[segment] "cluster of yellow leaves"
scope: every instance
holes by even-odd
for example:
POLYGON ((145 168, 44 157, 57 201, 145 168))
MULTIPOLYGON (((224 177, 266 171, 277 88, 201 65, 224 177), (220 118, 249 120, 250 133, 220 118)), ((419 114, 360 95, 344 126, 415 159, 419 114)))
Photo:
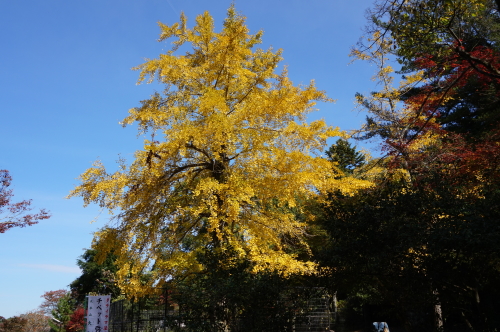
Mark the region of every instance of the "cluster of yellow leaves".
POLYGON ((81 184, 74 189, 70 196, 82 196, 85 204, 97 203, 115 213, 116 225, 104 229, 96 235, 96 245, 102 256, 112 250, 118 257, 118 283, 129 296, 138 296, 172 277, 204 269, 196 257, 205 250, 222 250, 229 247, 241 257, 253 261, 254 272, 265 270, 279 271, 284 275, 313 272, 317 266, 312 262, 299 261, 289 250, 285 238, 293 238, 296 243, 307 248, 304 239, 305 223, 297 218, 304 213, 300 203, 334 188, 347 193, 372 184, 368 181, 350 179, 336 180, 336 175, 328 161, 321 157, 327 138, 343 134, 321 121, 305 124, 305 116, 312 111, 317 101, 330 101, 324 92, 317 90, 313 82, 306 86, 294 86, 288 78, 286 69, 280 74, 274 73, 281 59, 281 51, 255 49, 263 33, 250 35, 243 18, 231 7, 220 34, 214 31, 212 18, 208 13, 198 16, 194 29, 187 28, 186 18, 182 15, 180 22, 169 26, 159 24, 162 31, 160 41, 175 37, 172 50, 139 66, 140 81, 156 79, 165 85, 165 90, 142 102, 142 107, 132 108, 122 124, 137 124, 141 133, 151 133, 154 138, 145 142, 143 150, 138 151, 130 166, 121 161, 119 172, 107 173, 103 165, 97 163, 81 175, 81 184), (191 45, 192 50, 182 55, 175 54, 183 46, 191 45))

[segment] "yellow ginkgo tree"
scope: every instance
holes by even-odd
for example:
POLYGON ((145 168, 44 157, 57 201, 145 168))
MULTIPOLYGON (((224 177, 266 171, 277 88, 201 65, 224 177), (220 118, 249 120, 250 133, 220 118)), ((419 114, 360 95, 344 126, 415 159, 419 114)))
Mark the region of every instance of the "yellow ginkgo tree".
POLYGON ((339 130, 326 125, 322 120, 307 124, 304 117, 313 110, 317 101, 330 102, 324 92, 317 90, 313 82, 305 86, 294 86, 287 76, 286 68, 279 74, 275 73, 281 59, 281 50, 255 48, 261 41, 262 32, 250 35, 243 16, 230 7, 221 32, 215 32, 213 20, 208 11, 197 17, 194 28, 188 29, 185 16, 181 15, 180 22, 169 26, 161 24, 161 41, 171 38, 175 39, 171 50, 137 67, 140 72, 140 82, 157 80, 166 87, 163 92, 154 94, 139 107, 131 109, 122 125, 137 124, 141 134, 150 134, 152 138, 144 141, 144 148, 136 152, 134 161, 129 164, 122 162, 118 171, 109 174, 101 163, 97 163, 80 176, 81 182, 69 196, 81 196, 86 204, 96 203, 113 213, 115 222, 96 234, 95 244, 102 254, 112 250, 117 256, 118 282, 127 295, 138 295, 170 278, 203 269, 197 258, 202 251, 231 249, 237 257, 251 260, 254 271, 271 270, 284 274, 313 272, 315 268, 314 262, 301 261, 289 250, 287 243, 293 243, 307 249, 304 239, 305 223, 299 202, 333 188, 347 192, 370 184, 347 178, 338 181, 329 162, 320 156, 329 137, 341 135, 339 130))

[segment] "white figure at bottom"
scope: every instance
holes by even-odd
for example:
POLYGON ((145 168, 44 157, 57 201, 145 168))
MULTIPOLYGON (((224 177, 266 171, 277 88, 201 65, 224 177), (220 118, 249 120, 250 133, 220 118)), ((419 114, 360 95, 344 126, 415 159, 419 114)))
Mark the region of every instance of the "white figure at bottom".
POLYGON ((387 323, 385 322, 373 322, 374 330, 374 331, 379 332, 389 332, 389 328, 387 323))

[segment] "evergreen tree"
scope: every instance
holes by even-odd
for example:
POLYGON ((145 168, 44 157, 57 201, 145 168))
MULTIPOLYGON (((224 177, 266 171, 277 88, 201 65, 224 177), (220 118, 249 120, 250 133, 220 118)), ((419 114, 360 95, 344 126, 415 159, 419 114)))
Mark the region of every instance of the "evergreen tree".
POLYGON ((76 301, 72 297, 70 291, 66 295, 60 298, 55 309, 52 312, 52 317, 58 322, 48 321, 53 331, 58 332, 66 332, 65 328, 66 324, 70 321, 71 316, 76 308, 76 301))
POLYGON ((107 294, 111 294, 113 298, 117 298, 120 294, 120 290, 116 284, 115 278, 114 276, 117 270, 117 266, 115 264, 116 256, 110 252, 100 264, 97 259, 97 251, 94 249, 87 249, 81 257, 77 260, 77 264, 82 271, 82 274, 70 284, 71 291, 77 302, 81 304, 89 293, 107 294))
POLYGON ((340 170, 346 174, 352 174, 355 168, 361 167, 366 163, 365 156, 354 148, 346 139, 340 138, 335 144, 331 145, 329 149, 325 153, 330 161, 336 165, 340 170))

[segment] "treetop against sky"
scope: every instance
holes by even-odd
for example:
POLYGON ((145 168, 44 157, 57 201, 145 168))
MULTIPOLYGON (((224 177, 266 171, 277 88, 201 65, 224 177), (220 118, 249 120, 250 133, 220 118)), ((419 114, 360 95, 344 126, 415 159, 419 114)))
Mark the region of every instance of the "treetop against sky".
MULTIPOLYGON (((0 13, 0 24, 4 30, 3 43, 9 51, 1 54, 2 63, 8 64, 0 76, 2 102, 4 107, 1 136, 7 142, 0 158, 0 168, 8 170, 14 179, 12 187, 18 201, 33 199, 34 211, 44 208, 52 214, 51 218, 31 227, 11 229, 2 235, 1 247, 7 254, 0 257, 0 281, 9 286, 0 292, 0 315, 7 317, 38 307, 45 291, 60 289, 72 282, 81 273, 75 261, 91 244, 93 233, 108 223, 108 215, 93 203, 84 209, 79 199, 63 199, 79 181, 75 179, 98 158, 112 174, 116 159, 135 160, 134 153, 144 148, 144 139, 150 139, 151 147, 162 148, 153 144, 150 134, 136 136, 138 121, 123 128, 118 124, 125 116, 128 109, 150 99, 155 90, 161 93, 165 87, 159 82, 136 86, 137 72, 129 70, 144 62, 144 58, 155 59, 170 48, 168 41, 157 43, 159 21, 168 26, 177 21, 182 10, 185 14, 190 28, 194 27, 196 16, 208 10, 214 18, 215 31, 219 32, 230 3, 225 1, 149 1, 145 3, 112 0, 106 1, 64 2, 48 0, 31 4, 29 8, 18 2, 7 2, 0 13)), ((353 113, 355 93, 373 90, 371 77, 373 68, 360 62, 349 65, 349 50, 362 33, 365 22, 364 11, 372 1, 343 2, 317 1, 310 3, 299 1, 283 3, 257 0, 236 2, 237 10, 249 18, 246 22, 250 36, 264 30, 262 44, 256 46, 266 50, 272 45, 274 50, 282 49, 283 60, 278 64, 277 75, 287 65, 290 87, 305 89, 312 78, 319 90, 326 90, 336 103, 318 101, 314 107, 320 111, 307 114, 307 123, 324 118, 325 128, 331 125, 347 130, 359 127, 364 114, 353 113)), ((161 160, 144 150, 138 160, 150 157, 153 170, 161 160)), ((304 133, 319 129, 298 126, 304 133)), ((327 144, 334 143, 334 139, 327 139, 327 144)))
POLYGON ((352 179, 348 181, 337 179, 335 170, 323 156, 327 138, 342 135, 339 129, 328 126, 322 119, 307 123, 306 118, 318 101, 329 102, 329 98, 312 83, 302 86, 294 86, 288 77, 286 68, 276 74, 281 58, 281 50, 256 48, 261 43, 262 31, 250 35, 244 18, 231 6, 220 33, 215 31, 213 17, 207 12, 198 16, 194 28, 189 28, 185 16, 181 15, 180 22, 169 26, 160 23, 161 33, 160 41, 174 38, 172 49, 139 66, 140 81, 157 79, 166 89, 141 102, 142 106, 131 109, 123 125, 137 124, 139 132, 151 135, 130 165, 121 162, 120 171, 108 173, 100 162, 81 175, 81 183, 70 195, 84 197, 85 204, 96 203, 116 214, 116 224, 99 232, 97 246, 104 254, 110 250, 118 253, 119 283, 130 296, 147 289, 151 285, 142 281, 147 270, 152 284, 203 268, 197 256, 206 250, 217 250, 229 247, 239 255, 254 262, 254 270, 277 270, 284 274, 313 272, 315 264, 297 260, 283 241, 286 236, 292 238, 305 250, 304 234, 306 225, 299 217, 303 212, 300 202, 334 188, 348 193, 371 184, 367 181, 352 179))

